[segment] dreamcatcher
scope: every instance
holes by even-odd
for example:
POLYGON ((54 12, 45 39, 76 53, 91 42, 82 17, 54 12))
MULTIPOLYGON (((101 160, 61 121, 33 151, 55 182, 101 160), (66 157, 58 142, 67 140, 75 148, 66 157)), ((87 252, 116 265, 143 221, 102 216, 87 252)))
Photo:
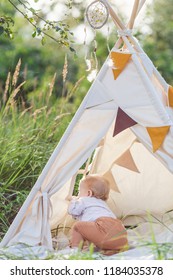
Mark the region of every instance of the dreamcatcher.
MULTIPOLYGON (((85 14, 85 17, 90 26, 95 30, 95 38, 96 36, 96 29, 99 29, 105 25, 108 19, 109 15, 108 7, 106 5, 103 0, 97 0, 93 2, 87 7, 85 14)), ((90 72, 87 78, 90 82, 95 79, 96 76, 98 71, 98 63, 96 53, 97 47, 97 43, 95 39, 93 41, 94 45, 94 49, 92 54, 93 56, 93 58, 88 59, 86 53, 85 60, 87 65, 87 69, 86 71, 90 72), (95 62, 95 67, 93 67, 93 59, 95 62)), ((86 33, 86 28, 85 31, 86 33)))
POLYGON ((109 13, 108 9, 106 5, 103 1, 100 1, 96 0, 89 5, 86 10, 86 18, 91 27, 95 29, 99 29, 107 22, 109 15, 109 13))

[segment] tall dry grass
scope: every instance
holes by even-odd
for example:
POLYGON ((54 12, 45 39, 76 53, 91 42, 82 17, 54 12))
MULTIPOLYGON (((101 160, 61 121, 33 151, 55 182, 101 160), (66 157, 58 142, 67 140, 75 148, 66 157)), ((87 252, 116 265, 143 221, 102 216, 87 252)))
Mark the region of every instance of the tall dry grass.
MULTIPOLYGON (((0 239, 2 238, 32 187, 57 144, 76 110, 76 105, 68 100, 75 94, 80 82, 68 89, 66 95, 59 98, 56 97, 56 89, 55 85, 56 79, 56 73, 47 82, 46 86, 41 89, 36 89, 32 92, 25 93, 25 84, 30 81, 21 80, 20 76, 21 66, 21 60, 19 60, 13 73, 8 73, 4 90, 0 96, 0 158, 0 239)), ((66 68, 68 67, 67 62, 65 62, 66 68)))

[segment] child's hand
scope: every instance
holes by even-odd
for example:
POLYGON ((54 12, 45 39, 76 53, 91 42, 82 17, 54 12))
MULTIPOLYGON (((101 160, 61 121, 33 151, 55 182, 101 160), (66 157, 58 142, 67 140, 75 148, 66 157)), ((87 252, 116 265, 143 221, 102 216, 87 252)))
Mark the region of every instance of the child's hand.
POLYGON ((66 196, 65 200, 70 201, 73 199, 78 199, 78 197, 76 196, 67 195, 67 198, 66 196))
POLYGON ((67 198, 66 196, 65 200, 70 201, 72 200, 72 196, 71 195, 67 195, 67 198))

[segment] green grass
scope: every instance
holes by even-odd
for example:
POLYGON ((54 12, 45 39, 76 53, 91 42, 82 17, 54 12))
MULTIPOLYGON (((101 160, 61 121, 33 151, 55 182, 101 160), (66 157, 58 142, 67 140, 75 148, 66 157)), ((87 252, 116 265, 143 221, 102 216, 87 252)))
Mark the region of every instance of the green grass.
MULTIPOLYGON (((78 251, 67 254, 68 253, 64 254, 56 252, 43 251, 42 249, 38 250, 38 254, 33 252, 33 249, 27 245, 26 246, 23 250, 19 248, 15 256, 15 254, 11 253, 7 250, 0 250, 0 261, 1 259, 10 260, 22 260, 26 259, 37 260, 41 259, 48 260, 95 260, 114 259, 118 259, 122 260, 124 259, 123 254, 110 256, 108 257, 100 253, 96 253, 93 251, 93 247, 91 245, 88 251, 82 251, 79 249, 78 251), (44 252, 44 257, 43 255, 44 252)), ((149 255, 153 255, 155 260, 172 260, 173 258, 173 244, 171 243, 162 243, 158 244, 150 242, 143 242, 136 247, 143 250, 147 248, 150 250, 149 255)), ((133 257, 134 259, 134 254, 133 257)))
POLYGON ((5 88, 0 97, 0 181, 0 240, 1 240, 33 186, 38 177, 48 160, 75 112, 76 111, 75 98, 76 91, 80 85, 80 81, 68 90, 65 96, 57 98, 54 87, 56 75, 50 78, 42 89, 35 89, 35 91, 27 93, 27 96, 23 96, 23 92, 24 83, 18 80, 20 68, 20 60, 13 75, 8 74, 5 88), (73 95, 73 103, 69 102, 73 95))

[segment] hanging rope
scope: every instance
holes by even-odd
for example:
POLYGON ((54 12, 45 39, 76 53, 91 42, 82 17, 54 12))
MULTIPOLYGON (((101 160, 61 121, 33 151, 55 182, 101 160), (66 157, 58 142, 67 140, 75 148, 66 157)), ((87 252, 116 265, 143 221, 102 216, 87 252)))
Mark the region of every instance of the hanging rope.
POLYGON ((128 37, 132 36, 132 30, 128 29, 124 30, 118 30, 117 32, 119 37, 125 36, 128 37))

